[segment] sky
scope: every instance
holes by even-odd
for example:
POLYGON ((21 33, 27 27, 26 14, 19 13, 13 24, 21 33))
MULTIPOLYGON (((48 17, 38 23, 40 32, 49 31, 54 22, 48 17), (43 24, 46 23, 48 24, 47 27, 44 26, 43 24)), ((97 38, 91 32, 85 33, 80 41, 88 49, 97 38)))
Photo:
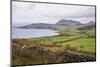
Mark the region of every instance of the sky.
POLYGON ((58 22, 59 20, 64 19, 69 20, 73 20, 80 21, 82 23, 88 23, 90 21, 95 21, 95 7, 91 6, 85 6, 73 5, 69 5, 55 4, 39 3, 22 2, 19 2, 13 1, 12 4, 12 24, 15 25, 25 25, 35 23, 46 23, 53 24, 58 22))

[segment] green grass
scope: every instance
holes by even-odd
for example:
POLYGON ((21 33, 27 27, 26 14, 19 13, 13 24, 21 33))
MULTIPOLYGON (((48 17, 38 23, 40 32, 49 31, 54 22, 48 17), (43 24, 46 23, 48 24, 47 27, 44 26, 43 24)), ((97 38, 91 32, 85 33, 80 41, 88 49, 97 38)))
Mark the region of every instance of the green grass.
MULTIPOLYGON (((60 46, 66 46, 69 45, 70 47, 74 47, 77 48, 79 51, 95 52, 95 38, 84 38, 82 37, 81 39, 79 36, 55 36, 54 37, 52 36, 52 37, 37 38, 37 39, 35 39, 35 40, 39 41, 40 44, 42 44, 42 45, 60 45, 60 46), (77 39, 78 37, 79 39, 77 39)), ((33 40, 34 40, 34 39, 33 40)))
POLYGON ((77 26, 73 25, 71 26, 63 26, 56 28, 60 33, 62 35, 79 35, 79 32, 81 31, 77 30, 77 26))
POLYGON ((34 39, 36 38, 32 39, 35 40, 39 41, 39 43, 44 44, 48 44, 46 45, 50 44, 48 45, 52 44, 50 45, 54 44, 52 45, 57 45, 61 44, 59 45, 64 44, 62 43, 73 39, 79 38, 79 36, 53 36, 51 37, 46 37, 38 38, 34 39))
POLYGON ((82 38, 80 39, 71 41, 63 43, 63 45, 70 45, 72 47, 76 47, 81 51, 94 52, 95 52, 95 38, 82 38))
POLYGON ((76 48, 80 51, 95 52, 95 47, 96 49, 95 44, 95 29, 87 30, 85 30, 79 31, 76 26, 70 26, 66 27, 62 27, 60 28, 59 26, 59 29, 56 29, 59 31, 60 35, 54 36, 44 37, 36 38, 32 38, 30 42, 30 39, 22 40, 24 41, 20 40, 20 43, 28 44, 32 45, 30 44, 46 45, 51 45, 55 46, 56 45, 65 46, 69 45, 68 46, 76 48), (70 35, 65 35, 67 34, 72 34, 70 35), (61 34, 64 33, 63 35, 61 34))
POLYGON ((39 41, 40 44, 49 45, 56 45, 67 46, 67 45, 71 47, 75 47, 76 48, 80 51, 95 52, 95 47, 96 49, 95 44, 95 38, 96 34, 95 33, 95 29, 87 30, 83 30, 79 31, 77 28, 77 26, 66 26, 68 27, 64 26, 65 27, 59 27, 55 30, 58 30, 60 34, 61 35, 48 37, 36 38, 35 40, 39 41))
MULTIPOLYGON (((82 31, 77 30, 77 27, 75 26, 71 26, 67 27, 59 27, 59 29, 55 29, 59 31, 60 35, 54 36, 45 37, 26 39, 13 39, 13 43, 15 43, 21 45, 21 46, 25 45, 29 46, 27 45, 31 46, 29 45, 42 45, 42 48, 44 44, 44 47, 48 48, 53 51, 56 52, 60 50, 64 49, 72 51, 80 52, 84 54, 84 53, 90 55, 88 54, 95 55, 95 48, 96 50, 95 44, 96 46, 95 41, 95 37, 96 37, 95 33, 95 29, 89 30, 80 30, 82 31), (61 46, 59 47, 56 46, 61 46), (54 47, 51 47, 52 46, 54 47)), ((47 53, 46 53, 42 51, 37 52, 39 51, 37 49, 32 53, 31 51, 34 49, 25 49, 24 47, 24 50, 21 50, 17 48, 18 49, 13 49, 14 53, 13 51, 13 64, 19 64, 17 65, 28 64, 42 64, 52 62, 54 61, 55 62, 58 60, 54 58, 58 56, 55 56, 55 53, 53 57, 54 57, 53 60, 50 54, 50 56, 48 55, 47 57, 48 50, 47 52, 47 53), (44 55, 42 56, 41 56, 41 52, 44 55), (40 60, 41 58, 42 57, 43 60, 40 60)), ((70 61, 74 59, 77 60, 76 56, 75 58, 72 58, 68 56, 67 58, 71 58, 67 61, 70 61)), ((58 58, 62 58, 62 54, 61 56, 58 58)))

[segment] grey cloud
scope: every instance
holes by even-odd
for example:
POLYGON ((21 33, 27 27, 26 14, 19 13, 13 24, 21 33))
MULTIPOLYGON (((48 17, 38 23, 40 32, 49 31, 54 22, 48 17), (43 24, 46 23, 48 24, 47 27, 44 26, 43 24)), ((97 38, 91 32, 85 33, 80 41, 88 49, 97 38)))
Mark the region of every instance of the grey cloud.
POLYGON ((87 18, 91 17, 95 18, 95 7, 86 6, 82 6, 68 5, 51 4, 36 3, 19 2, 13 2, 12 9, 13 7, 12 12, 13 17, 12 18, 13 22, 17 22, 15 21, 20 22, 31 22, 35 21, 40 22, 40 20, 49 22, 54 21, 56 21, 62 18, 87 18))

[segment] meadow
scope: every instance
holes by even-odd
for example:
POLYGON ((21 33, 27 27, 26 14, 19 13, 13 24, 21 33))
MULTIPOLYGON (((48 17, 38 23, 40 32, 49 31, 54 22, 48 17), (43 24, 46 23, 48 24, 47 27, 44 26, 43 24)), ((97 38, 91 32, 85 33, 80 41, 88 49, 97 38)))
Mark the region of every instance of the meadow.
POLYGON ((13 47, 13 65, 19 65, 36 64, 45 64, 52 63, 73 62, 78 62, 91 61, 95 61, 96 49, 96 40, 95 29, 85 30, 78 30, 76 26, 70 26, 72 27, 68 26, 70 27, 65 28, 67 27, 61 27, 61 28, 59 27, 55 29, 61 34, 54 36, 50 36, 35 38, 19 39, 12 39, 13 47))
POLYGON ((87 30, 79 30, 78 31, 77 26, 66 26, 68 27, 64 26, 66 27, 58 27, 57 31, 58 30, 60 34, 60 35, 57 36, 45 37, 33 39, 34 40, 38 41, 40 44, 45 45, 58 45, 66 47, 73 47, 77 49, 77 51, 91 52, 95 53, 95 48, 96 50, 95 45, 96 42, 94 41, 96 40, 95 37, 95 29, 87 30))
POLYGON ((37 45, 41 45, 44 46, 42 45, 51 46, 56 46, 67 47, 65 48, 70 47, 75 48, 76 52, 77 51, 92 52, 95 53, 95 48, 96 50, 95 46, 95 42, 96 44, 95 39, 96 41, 95 36, 95 29, 87 30, 80 30, 82 31, 77 30, 77 27, 73 26, 68 26, 70 27, 65 28, 67 27, 63 27, 59 29, 56 29, 59 31, 60 35, 53 36, 49 36, 36 38, 22 39, 18 39, 12 40, 20 44, 25 45, 25 44, 28 45, 35 45, 33 44, 37 45))

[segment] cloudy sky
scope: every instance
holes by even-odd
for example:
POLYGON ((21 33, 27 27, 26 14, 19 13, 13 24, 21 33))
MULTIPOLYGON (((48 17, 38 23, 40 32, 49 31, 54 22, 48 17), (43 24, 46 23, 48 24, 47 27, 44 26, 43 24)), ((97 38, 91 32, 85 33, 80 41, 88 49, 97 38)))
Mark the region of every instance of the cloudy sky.
POLYGON ((12 24, 16 25, 17 24, 21 24, 19 25, 23 24, 22 25, 26 24, 37 23, 48 23, 52 24, 57 22, 58 21, 62 19, 68 19, 68 20, 70 19, 80 21, 82 23, 87 23, 89 21, 95 21, 95 7, 91 6, 84 6, 72 5, 68 5, 54 4, 38 3, 22 2, 17 2, 13 1, 12 4, 12 24))

